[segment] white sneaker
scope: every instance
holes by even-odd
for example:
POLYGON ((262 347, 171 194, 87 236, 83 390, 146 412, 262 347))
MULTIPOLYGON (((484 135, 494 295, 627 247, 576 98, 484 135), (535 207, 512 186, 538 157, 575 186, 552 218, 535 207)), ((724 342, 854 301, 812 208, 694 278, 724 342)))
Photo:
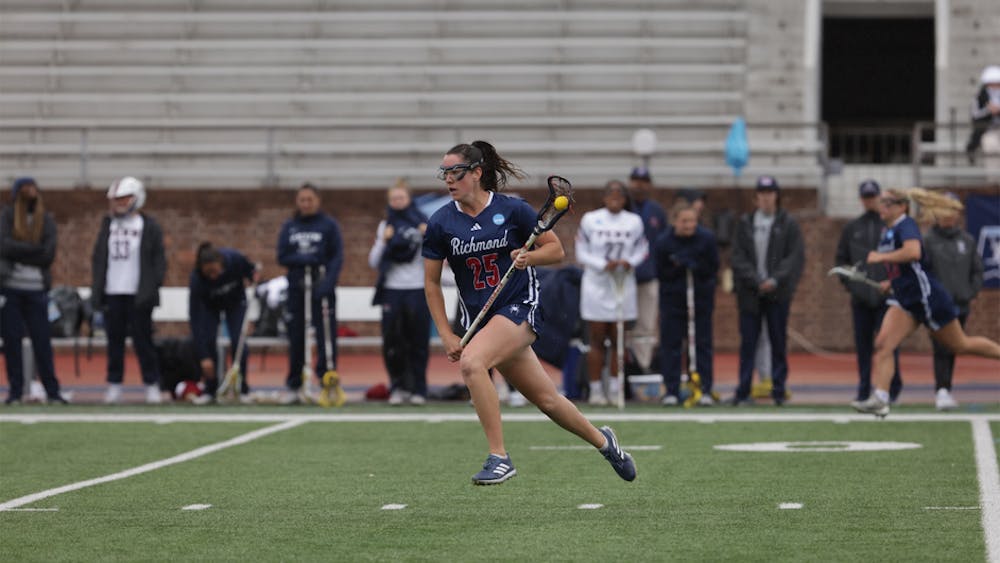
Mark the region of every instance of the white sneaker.
POLYGON ((508 396, 508 406, 516 408, 523 407, 527 405, 527 401, 523 394, 516 390, 511 390, 508 396))
POLYGON ((410 404, 417 406, 422 406, 426 404, 426 398, 422 395, 416 394, 412 394, 409 399, 410 404))
POLYGON ((699 399, 698 404, 700 406, 714 406, 715 402, 710 394, 703 394, 701 398, 699 399))
POLYGON ((951 395, 948 389, 944 388, 939 388, 936 394, 935 401, 936 409, 940 411, 954 410, 960 406, 951 395))
POLYGON ((256 404, 256 397, 251 393, 243 393, 239 395, 239 403, 245 405, 256 404))
POLYGON ((665 395, 661 401, 661 406, 677 406, 679 403, 679 398, 674 395, 665 395))
POLYGON ((110 383, 106 391, 104 398, 104 404, 120 404, 122 397, 122 384, 110 383))
POLYGON ((145 402, 148 404, 158 404, 162 403, 162 395, 158 384, 154 384, 152 385, 146 385, 146 397, 145 402))
POLYGON ((409 392, 399 388, 395 388, 397 389, 392 390, 389 397, 388 402, 390 405, 397 406, 401 405, 405 402, 410 399, 410 394, 409 392))
POLYGON ((284 391, 281 395, 279 399, 279 403, 283 405, 291 405, 300 404, 302 401, 301 395, 304 394, 297 390, 293 389, 289 389, 284 391))
POLYGON ((591 384, 590 395, 588 400, 588 404, 594 406, 608 406, 608 400, 601 385, 598 381, 596 385, 591 384))
POLYGON ((215 403, 215 397, 206 393, 201 395, 195 396, 190 399, 191 403, 197 406, 203 406, 213 404, 215 403))
POLYGON ((44 404, 46 403, 47 393, 39 380, 32 380, 29 387, 28 400, 30 402, 38 402, 44 404))

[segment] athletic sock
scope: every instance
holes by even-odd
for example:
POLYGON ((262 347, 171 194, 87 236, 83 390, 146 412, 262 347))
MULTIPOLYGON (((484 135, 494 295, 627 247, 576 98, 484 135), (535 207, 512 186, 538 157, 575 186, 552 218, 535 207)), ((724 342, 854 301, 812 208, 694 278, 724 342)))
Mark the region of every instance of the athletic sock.
POLYGON ((890 402, 890 396, 888 391, 880 389, 875 389, 875 396, 880 400, 885 403, 890 402))
POLYGON ((605 441, 603 446, 599 447, 599 451, 602 452, 608 451, 607 450, 609 446, 609 440, 605 436, 605 441))

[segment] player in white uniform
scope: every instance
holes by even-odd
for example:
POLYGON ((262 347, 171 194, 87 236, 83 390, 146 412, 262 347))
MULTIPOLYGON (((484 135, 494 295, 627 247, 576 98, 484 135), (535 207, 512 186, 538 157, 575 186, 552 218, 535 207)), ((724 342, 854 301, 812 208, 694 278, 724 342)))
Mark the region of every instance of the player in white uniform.
POLYGON ((618 390, 604 388, 601 373, 607 359, 605 340, 611 343, 612 366, 618 365, 616 321, 634 321, 637 316, 637 303, 635 269, 649 254, 649 246, 644 234, 644 227, 641 216, 626 210, 628 195, 625 185, 618 181, 611 181, 604 187, 604 207, 583 214, 575 243, 576 258, 585 267, 581 283, 581 318, 587 321, 589 326, 590 348, 587 358, 587 366, 590 379, 590 404, 607 405, 609 396, 614 396, 618 390))

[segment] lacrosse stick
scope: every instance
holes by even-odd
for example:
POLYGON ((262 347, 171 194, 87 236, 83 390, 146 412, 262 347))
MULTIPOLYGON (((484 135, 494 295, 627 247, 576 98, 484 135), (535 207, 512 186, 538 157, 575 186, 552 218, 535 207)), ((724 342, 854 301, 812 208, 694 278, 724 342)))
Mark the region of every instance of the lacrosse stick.
MULTIPOLYGON (((522 248, 522 252, 529 250, 538 236, 554 227, 557 221, 568 211, 573 200, 573 190, 570 182, 564 178, 557 176, 550 176, 547 180, 549 196, 545 203, 537 215, 537 225, 532 229, 532 233, 522 248)), ((512 263, 472 323, 466 331, 461 341, 461 347, 466 346, 480 324, 515 271, 515 267, 512 263)))
POLYGON ((315 331, 312 325, 312 269, 309 265, 305 267, 304 288, 304 360, 301 378, 301 385, 298 394, 299 400, 304 403, 308 403, 312 402, 312 378, 316 375, 312 366, 312 341, 315 337, 315 331))
POLYGON ((619 409, 624 411, 625 403, 625 398, 624 337, 624 311, 625 289, 626 276, 627 272, 624 268, 619 267, 613 273, 617 315, 616 330, 616 349, 618 392, 617 403, 619 409))
POLYGON ((879 282, 868 277, 865 272, 859 269, 858 265, 853 266, 836 266, 828 271, 828 276, 838 275, 849 281, 853 281, 865 284, 875 288, 881 290, 882 286, 879 282))
MULTIPOLYGON (((345 403, 346 397, 342 388, 333 358, 333 352, 330 317, 330 313, 328 296, 324 295, 322 299, 322 309, 324 336, 324 346, 327 368, 322 378, 322 387, 318 402, 321 407, 340 407, 345 403)), ((325 277, 325 268, 321 266, 320 273, 321 277, 325 277)))
POLYGON ((688 269, 686 273, 686 297, 688 320, 688 358, 687 383, 690 393, 684 402, 684 408, 690 408, 698 404, 703 395, 700 376, 697 370, 696 347, 694 283, 692 270, 688 269))
MULTIPOLYGON (((230 392, 234 400, 238 400, 241 392, 244 375, 242 372, 242 356, 245 348, 249 330, 249 306, 243 310, 244 312, 240 330, 232 363, 216 393, 217 399, 222 399, 230 392)), ((254 282, 251 287, 251 294, 256 295, 257 282, 254 282)), ((260 264, 255 264, 255 272, 261 269, 260 264)))

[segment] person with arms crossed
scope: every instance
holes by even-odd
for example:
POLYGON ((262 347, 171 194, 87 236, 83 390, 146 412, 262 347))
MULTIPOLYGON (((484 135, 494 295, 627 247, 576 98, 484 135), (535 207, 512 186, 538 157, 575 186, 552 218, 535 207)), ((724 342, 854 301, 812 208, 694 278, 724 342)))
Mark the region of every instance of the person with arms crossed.
MULTIPOLYGON (((855 401, 867 400, 871 392, 871 370, 875 336, 878 332, 887 308, 885 295, 872 286, 845 278, 840 279, 851 296, 851 306, 859 380, 855 401)), ((859 199, 864 210, 863 214, 845 225, 838 243, 835 258, 835 265, 849 267, 865 263, 869 252, 877 248, 884 226, 878 212, 881 189, 877 182, 869 179, 859 184, 859 199)), ((893 351, 894 372, 890 389, 890 400, 894 403, 902 388, 902 381, 899 369, 899 348, 893 351)), ((876 281, 886 280, 886 268, 882 265, 873 265, 866 268, 866 275, 876 281)))
POLYGON ((622 479, 633 481, 637 473, 632 457, 621 449, 611 428, 595 428, 566 397, 559 393, 531 348, 541 324, 537 301, 539 289, 535 266, 554 264, 564 257, 563 245, 552 231, 542 232, 531 249, 522 249, 537 223, 536 213, 526 202, 499 193, 510 177, 521 178, 523 173, 483 140, 458 145, 448 150, 442 160, 438 174, 454 201, 442 207, 430 218, 422 250, 425 261, 425 292, 428 305, 449 360, 458 364, 488 442, 489 453, 481 471, 471 478, 476 485, 500 484, 517 474, 505 446, 498 397, 488 372, 492 367, 557 424, 598 448, 622 479), (479 329, 463 348, 462 339, 452 331, 446 312, 441 277, 445 259, 453 270, 460 295, 459 312, 463 326, 468 328, 512 265, 517 269, 492 306, 479 329))
POLYGON ((666 391, 662 401, 663 406, 674 406, 680 404, 680 384, 682 340, 688 336, 689 311, 686 297, 689 274, 694 287, 695 358, 703 394, 697 404, 708 407, 715 403, 712 397, 713 377, 713 344, 712 319, 719 266, 719 258, 716 241, 712 232, 698 224, 698 211, 692 203, 680 198, 670 210, 671 227, 657 239, 653 250, 658 271, 662 367, 666 391))
POLYGON ((893 370, 892 351, 922 324, 927 326, 934 338, 955 354, 971 354, 1000 360, 1000 344, 983 337, 966 335, 958 319, 958 312, 952 298, 937 279, 928 272, 927 256, 917 221, 908 215, 911 198, 920 205, 922 214, 935 215, 960 211, 963 204, 947 197, 918 188, 908 190, 890 189, 880 198, 880 216, 888 227, 883 234, 877 250, 870 252, 867 258, 868 264, 886 264, 889 280, 881 282, 884 292, 893 291, 888 303, 889 307, 877 337, 873 365, 874 392, 866 401, 853 401, 852 406, 857 411, 883 417, 890 413, 888 390, 893 370))
POLYGON ((224 315, 228 333, 230 337, 232 361, 240 364, 240 388, 236 389, 243 403, 251 403, 247 379, 247 364, 248 350, 245 343, 239 358, 235 357, 242 332, 244 318, 247 313, 246 287, 258 280, 257 266, 235 249, 214 247, 210 242, 202 242, 197 249, 195 267, 189 277, 189 322, 194 346, 199 362, 205 387, 204 401, 209 402, 215 397, 219 382, 217 376, 219 368, 216 364, 217 339, 220 317, 224 315))
MULTIPOLYGON (((970 303, 977 295, 983 284, 983 263, 972 236, 960 227, 960 220, 958 211, 942 210, 935 214, 935 224, 923 238, 931 273, 938 278, 946 292, 951 296, 958 310, 958 320, 964 330, 970 311, 970 303)), ((935 382, 935 405, 938 410, 951 410, 959 406, 951 394, 952 382, 956 356, 945 346, 936 339, 932 338, 935 382)), ((946 194, 947 198, 958 199, 954 194, 946 194)))
POLYGON ((741 217, 735 234, 732 257, 735 290, 739 312, 739 329, 741 338, 739 368, 739 383, 732 401, 736 405, 750 402, 751 385, 757 341, 761 331, 761 324, 765 319, 771 346, 772 397, 776 405, 783 405, 786 399, 786 382, 788 373, 786 336, 790 305, 804 266, 804 243, 798 224, 780 205, 780 195, 778 181, 771 176, 762 176, 757 180, 755 196, 756 210, 741 217))
POLYGON ((38 185, 33 178, 24 177, 16 179, 12 186, 12 203, 0 211, 0 321, 0 334, 5 344, 3 348, 9 389, 5 404, 17 404, 22 401, 24 376, 22 339, 27 328, 35 363, 49 403, 67 403, 60 391, 60 385, 55 373, 48 310, 48 291, 51 286, 51 265, 55 257, 57 238, 57 228, 51 213, 46 211, 38 185))
POLYGON ((92 255, 92 304, 95 311, 103 310, 108 342, 107 348, 108 386, 104 399, 107 404, 121 403, 124 372, 125 339, 127 335, 132 337, 133 346, 138 357, 143 381, 146 387, 146 403, 161 403, 158 363, 153 342, 152 311, 159 303, 159 290, 164 281, 167 267, 162 230, 153 217, 140 211, 146 199, 145 186, 134 177, 124 177, 111 184, 107 193, 111 212, 103 219, 92 255))
POLYGON ((589 404, 603 406, 615 401, 618 389, 606 388, 602 380, 602 373, 607 361, 605 341, 610 342, 612 371, 618 365, 617 350, 617 321, 633 321, 637 317, 635 268, 646 259, 649 249, 641 218, 626 209, 628 194, 622 181, 607 182, 604 190, 603 207, 586 213, 581 219, 575 242, 575 253, 584 270, 581 281, 580 306, 581 318, 588 323, 590 348, 586 360, 590 383, 589 404))
POLYGON ((319 191, 313 184, 305 183, 296 192, 294 216, 284 223, 279 234, 277 249, 278 263, 287 268, 288 292, 287 306, 290 317, 288 324, 289 352, 289 371, 286 381, 288 390, 282 399, 284 403, 312 402, 314 398, 306 394, 309 382, 302 379, 305 363, 305 348, 308 331, 305 320, 306 276, 308 270, 311 277, 311 318, 314 326, 317 343, 323 343, 325 338, 322 301, 324 297, 328 300, 329 324, 331 328, 332 358, 326 358, 325 345, 316 345, 318 360, 315 374, 321 378, 326 371, 336 365, 337 350, 336 339, 336 288, 344 257, 342 236, 337 221, 322 211, 319 191))
POLYGON ((427 392, 426 374, 429 360, 430 315, 424 294, 424 263, 420 251, 428 219, 414 204, 406 182, 399 182, 387 192, 388 203, 385 218, 378 224, 375 240, 368 257, 369 265, 379 272, 373 304, 382 307, 382 355, 390 381, 389 405, 401 405, 405 400, 415 405, 425 405, 427 392))
MULTIPOLYGON (((653 353, 657 345, 658 316, 658 282, 654 255, 650 253, 647 257, 635 270, 637 286, 637 316, 630 339, 632 350, 642 373, 650 373, 652 369, 653 353)), ((647 243, 651 248, 659 236, 669 225, 663 207, 652 197, 653 186, 649 169, 644 167, 636 167, 630 173, 629 192, 632 205, 630 210, 640 216, 643 222, 647 243)))

